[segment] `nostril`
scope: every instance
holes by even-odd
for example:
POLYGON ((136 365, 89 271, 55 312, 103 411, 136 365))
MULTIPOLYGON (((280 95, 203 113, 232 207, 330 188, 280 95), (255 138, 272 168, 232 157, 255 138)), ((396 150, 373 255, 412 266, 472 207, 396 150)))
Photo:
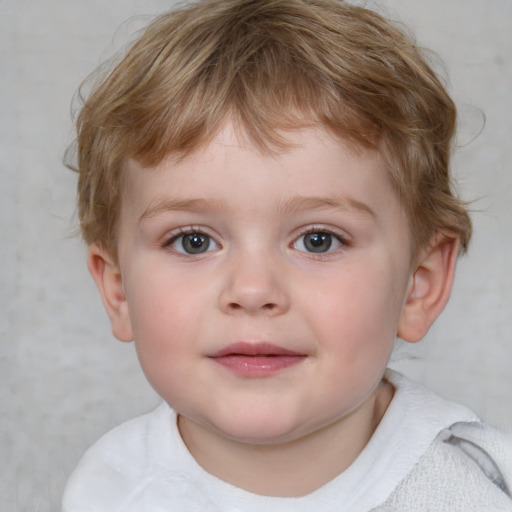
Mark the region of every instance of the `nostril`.
MULTIPOLYGON (((228 308, 233 311, 238 311, 244 309, 252 309, 250 308, 244 307, 244 306, 240 304, 235 302, 232 302, 228 304, 228 308)), ((262 305, 261 306, 261 310, 268 311, 273 311, 278 307, 276 303, 266 303, 262 305)))

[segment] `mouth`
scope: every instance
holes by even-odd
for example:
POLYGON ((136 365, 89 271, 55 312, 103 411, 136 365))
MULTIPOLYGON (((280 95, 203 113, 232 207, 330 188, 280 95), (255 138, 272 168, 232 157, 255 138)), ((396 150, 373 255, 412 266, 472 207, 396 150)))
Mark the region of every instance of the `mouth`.
POLYGON ((275 345, 268 343, 253 343, 239 342, 227 346, 220 350, 208 356, 211 360, 238 375, 245 377, 263 377, 270 376, 296 365, 303 361, 307 356, 303 354, 275 345))

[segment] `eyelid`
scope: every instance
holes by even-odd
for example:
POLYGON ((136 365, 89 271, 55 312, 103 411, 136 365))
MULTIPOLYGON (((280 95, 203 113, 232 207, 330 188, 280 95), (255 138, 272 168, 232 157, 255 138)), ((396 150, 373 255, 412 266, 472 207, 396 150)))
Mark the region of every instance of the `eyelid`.
POLYGON ((191 256, 200 256, 208 252, 212 252, 212 250, 217 250, 221 248, 221 244, 217 241, 217 237, 211 234, 207 228, 196 226, 186 226, 177 228, 166 234, 163 238, 161 245, 162 248, 171 250, 173 243, 177 241, 181 237, 192 234, 201 234, 207 236, 216 247, 213 249, 208 250, 203 253, 193 254, 184 253, 174 250, 172 251, 178 255, 191 256))
POLYGON ((310 233, 326 233, 332 235, 341 241, 344 245, 350 245, 351 238, 346 232, 341 229, 319 224, 314 224, 298 229, 296 234, 293 240, 296 240, 302 236, 306 235, 310 233))
POLYGON ((326 258, 338 253, 351 245, 350 237, 345 233, 338 229, 321 225, 311 225, 300 230, 296 236, 292 239, 291 247, 306 255, 311 258, 319 259, 326 258), (320 252, 316 253, 298 249, 294 246, 301 238, 312 233, 325 233, 330 235, 338 241, 341 245, 340 247, 324 252, 320 252))

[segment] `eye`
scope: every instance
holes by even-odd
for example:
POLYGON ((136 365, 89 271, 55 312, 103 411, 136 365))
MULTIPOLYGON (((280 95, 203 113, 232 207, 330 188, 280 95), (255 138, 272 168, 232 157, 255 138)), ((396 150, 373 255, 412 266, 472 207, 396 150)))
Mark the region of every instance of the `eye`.
POLYGON ((210 236, 198 231, 193 231, 195 232, 182 233, 170 239, 165 245, 166 247, 170 247, 178 253, 190 255, 196 255, 204 253, 208 251, 217 250, 219 246, 210 236))
POLYGON ((344 242, 341 237, 327 231, 318 230, 309 232, 302 235, 294 242, 293 247, 298 250, 316 254, 331 252, 338 249, 344 245, 344 242))

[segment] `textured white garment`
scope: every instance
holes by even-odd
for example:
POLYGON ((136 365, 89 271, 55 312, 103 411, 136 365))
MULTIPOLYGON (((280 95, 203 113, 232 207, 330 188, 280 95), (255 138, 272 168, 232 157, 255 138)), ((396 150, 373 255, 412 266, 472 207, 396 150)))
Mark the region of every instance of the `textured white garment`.
POLYGON ((506 447, 499 434, 485 425, 468 409, 461 405, 449 402, 395 372, 388 371, 385 376, 397 389, 384 417, 364 450, 348 469, 315 492, 299 498, 277 498, 255 495, 220 480, 203 470, 195 461, 182 441, 177 428, 176 415, 165 403, 149 414, 136 418, 112 430, 89 449, 68 481, 63 501, 63 512, 214 512, 320 512, 341 511, 345 512, 478 511, 512 511, 512 501, 506 492, 490 479, 497 470, 500 485, 512 478, 512 446, 506 447), (475 463, 475 454, 483 454, 483 463, 475 463))
POLYGON ((439 436, 412 471, 393 493, 383 506, 375 508, 373 512, 421 511, 444 512, 485 512, 512 511, 512 500, 508 489, 512 480, 512 442, 491 429, 482 424, 468 423, 459 423, 439 436), (491 482, 495 468, 499 468, 499 477, 495 484, 491 482), (494 458, 489 457, 490 452, 494 452, 494 458), (482 451, 480 446, 485 446, 486 450, 482 451), (474 443, 480 439, 481 445, 474 443))

